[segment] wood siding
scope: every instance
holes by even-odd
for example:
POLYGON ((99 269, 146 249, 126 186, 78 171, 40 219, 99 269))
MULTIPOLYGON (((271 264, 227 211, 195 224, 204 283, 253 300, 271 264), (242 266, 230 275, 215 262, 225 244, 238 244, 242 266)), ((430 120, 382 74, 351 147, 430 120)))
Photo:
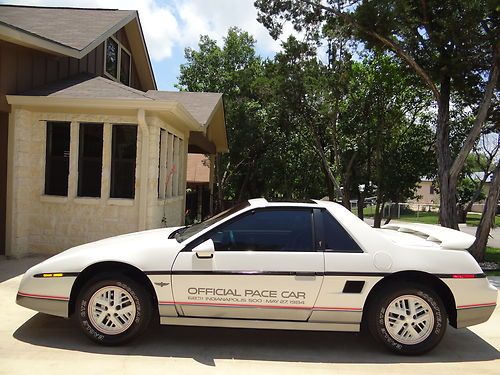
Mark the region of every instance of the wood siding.
MULTIPOLYGON (((65 56, 57 56, 10 43, 0 40, 0 111, 8 112, 9 108, 5 96, 9 94, 18 94, 59 80, 63 80, 80 73, 87 73, 99 76, 104 76, 104 43, 101 44, 80 60, 65 56)), ((129 86, 142 90, 132 55, 131 81, 129 86)), ((129 43, 125 32, 122 28, 114 36, 129 50, 129 43)))

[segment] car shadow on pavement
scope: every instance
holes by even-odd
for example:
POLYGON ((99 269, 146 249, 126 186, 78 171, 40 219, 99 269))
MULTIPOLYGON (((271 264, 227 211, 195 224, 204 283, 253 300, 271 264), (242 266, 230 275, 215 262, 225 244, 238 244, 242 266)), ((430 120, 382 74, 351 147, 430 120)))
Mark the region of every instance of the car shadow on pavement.
POLYGON ((160 326, 155 324, 141 337, 126 345, 117 347, 109 347, 101 346, 90 341, 80 332, 75 322, 69 320, 38 313, 16 330, 13 335, 16 339, 36 346, 109 355, 124 355, 187 358, 191 358, 205 365, 214 366, 216 359, 224 359, 293 362, 336 363, 363 363, 367 364, 386 363, 417 363, 490 361, 500 358, 500 354, 495 348, 468 329, 456 330, 450 327, 441 343, 435 350, 422 356, 408 357, 392 354, 376 343, 367 335, 354 333, 264 330, 194 327, 160 326))

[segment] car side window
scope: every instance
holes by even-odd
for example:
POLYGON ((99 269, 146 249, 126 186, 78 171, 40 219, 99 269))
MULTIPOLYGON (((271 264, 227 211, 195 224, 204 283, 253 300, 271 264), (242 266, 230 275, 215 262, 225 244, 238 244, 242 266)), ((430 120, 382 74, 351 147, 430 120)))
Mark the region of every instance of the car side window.
POLYGON ((214 242, 216 251, 316 251, 313 244, 312 209, 257 209, 225 225, 221 225, 210 237, 214 242))
POLYGON ((348 233, 332 215, 325 210, 323 210, 323 221, 325 244, 325 251, 336 252, 341 252, 362 253, 363 251, 359 246, 352 238, 348 233))

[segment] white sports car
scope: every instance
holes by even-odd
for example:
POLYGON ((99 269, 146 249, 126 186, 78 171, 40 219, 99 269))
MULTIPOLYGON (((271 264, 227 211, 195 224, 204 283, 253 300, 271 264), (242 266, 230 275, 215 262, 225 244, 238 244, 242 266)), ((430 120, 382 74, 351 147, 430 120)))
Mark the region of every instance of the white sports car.
POLYGON ((311 201, 307 203, 272 203, 262 199, 253 199, 194 226, 160 229, 124 235, 76 247, 61 253, 29 269, 23 277, 17 296, 17 304, 48 314, 75 318, 87 336, 100 343, 112 345, 125 342, 144 330, 152 317, 159 317, 160 324, 277 329, 342 331, 358 331, 364 326, 380 341, 395 352, 406 354, 419 354, 434 348, 444 336, 448 321, 456 329, 484 322, 490 317, 496 307, 497 289, 490 285, 480 267, 466 250, 475 238, 461 232, 425 224, 390 224, 381 229, 373 229, 339 204, 323 201, 311 201))

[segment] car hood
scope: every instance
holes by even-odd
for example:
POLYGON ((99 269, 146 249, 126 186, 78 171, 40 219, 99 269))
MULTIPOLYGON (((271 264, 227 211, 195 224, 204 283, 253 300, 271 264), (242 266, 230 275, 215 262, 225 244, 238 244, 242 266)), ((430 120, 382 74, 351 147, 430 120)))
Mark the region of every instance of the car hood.
POLYGON ((169 268, 178 252, 183 246, 174 239, 169 239, 168 236, 174 231, 181 227, 170 227, 126 234, 108 238, 74 247, 60 253, 48 259, 34 267, 34 272, 79 272, 91 264, 102 262, 119 262, 133 265, 142 270, 155 269, 159 267, 164 268, 169 268))

